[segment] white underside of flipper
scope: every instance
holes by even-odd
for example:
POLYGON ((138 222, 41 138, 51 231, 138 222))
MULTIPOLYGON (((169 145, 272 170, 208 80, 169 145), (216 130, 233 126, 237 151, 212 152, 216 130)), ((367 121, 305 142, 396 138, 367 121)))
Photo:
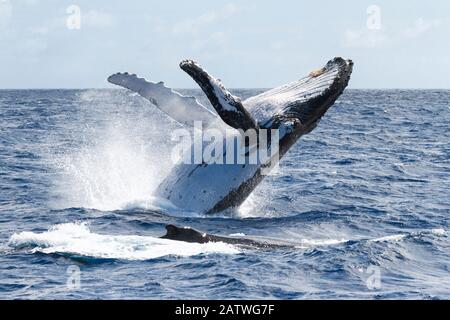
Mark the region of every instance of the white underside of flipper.
POLYGON ((109 77, 108 81, 137 93, 148 100, 162 111, 178 122, 188 126, 192 126, 194 121, 202 121, 203 125, 207 126, 208 125, 218 118, 217 115, 201 104, 197 100, 195 97, 184 96, 170 88, 164 86, 163 82, 156 83, 148 81, 143 78, 139 78, 135 74, 123 73, 117 73, 109 77))

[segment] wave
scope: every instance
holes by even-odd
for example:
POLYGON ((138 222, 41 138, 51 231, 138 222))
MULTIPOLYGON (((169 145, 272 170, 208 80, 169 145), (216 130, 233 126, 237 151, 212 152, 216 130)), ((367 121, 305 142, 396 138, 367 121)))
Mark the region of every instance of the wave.
POLYGON ((394 242, 401 241, 409 237, 415 238, 416 237, 420 237, 426 235, 431 235, 439 237, 446 236, 447 232, 443 229, 437 229, 424 230, 420 231, 401 234, 397 234, 385 236, 373 239, 368 240, 368 241, 373 242, 394 242))
MULTIPOLYGON (((134 235, 113 235, 99 234, 92 232, 86 222, 60 224, 50 227, 48 231, 40 233, 30 232, 22 232, 13 234, 6 245, 12 250, 27 250, 31 253, 60 254, 76 255, 101 259, 148 260, 170 255, 184 257, 193 256, 201 254, 236 254, 241 252, 238 247, 221 242, 210 242, 205 244, 177 241, 148 236, 134 235)), ((348 239, 299 239, 290 243, 297 249, 308 249, 318 247, 325 247, 357 242, 362 243, 397 242, 409 239, 413 239, 427 235, 442 237, 448 234, 444 229, 431 229, 400 234, 396 234, 374 238, 361 238, 356 240, 348 239)), ((232 237, 245 235, 241 233, 228 235, 232 237)))
POLYGON ((358 242, 363 243, 393 242, 397 242, 405 240, 409 238, 415 239, 423 236, 430 235, 438 237, 443 237, 447 235, 447 231, 443 229, 432 229, 428 230, 425 230, 413 232, 398 234, 389 235, 375 238, 363 238, 358 240, 344 239, 302 239, 298 241, 298 245, 295 246, 298 248, 307 248, 325 246, 330 246, 348 243, 358 242))
POLYGON ((307 248, 325 246, 329 246, 336 245, 348 242, 351 240, 343 239, 303 239, 301 240, 300 240, 298 245, 295 246, 298 248, 307 248))
POLYGON ((67 223, 53 226, 47 231, 42 233, 26 232, 15 233, 10 238, 8 242, 8 246, 13 249, 18 250, 28 249, 32 253, 39 252, 47 254, 59 253, 60 254, 70 254, 88 257, 104 259, 141 260, 148 260, 170 255, 177 256, 192 256, 202 254, 236 254, 240 252, 237 248, 231 245, 219 242, 202 244, 196 243, 189 243, 148 236, 130 235, 107 235, 94 233, 89 228, 87 223, 67 223))

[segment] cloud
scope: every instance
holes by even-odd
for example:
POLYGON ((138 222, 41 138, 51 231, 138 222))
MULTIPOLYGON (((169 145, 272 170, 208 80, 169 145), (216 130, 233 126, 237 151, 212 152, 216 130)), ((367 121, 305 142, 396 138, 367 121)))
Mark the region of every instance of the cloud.
POLYGON ((30 32, 33 34, 38 35, 44 35, 48 34, 49 30, 49 27, 45 26, 37 26, 39 27, 34 27, 30 28, 30 32))
POLYGON ((399 27, 392 31, 388 34, 384 29, 376 30, 371 30, 367 28, 357 29, 349 29, 345 30, 342 43, 344 47, 355 48, 374 48, 381 47, 389 43, 402 43, 406 40, 419 37, 441 27, 447 20, 445 19, 425 19, 421 17, 415 20, 410 26, 404 27, 399 27))
POLYGON ((28 5, 35 5, 39 4, 39 0, 25 0, 25 3, 28 5))
POLYGON ((6 27, 11 19, 12 15, 13 12, 11 3, 8 1, 4 1, 0 0, 0 29, 2 29, 6 27))
POLYGON ((215 32, 211 34, 210 39, 212 41, 218 45, 222 45, 226 43, 228 40, 228 36, 225 32, 219 31, 220 32, 215 32))
POLYGON ((421 17, 414 21, 413 26, 409 27, 404 30, 403 35, 409 38, 415 38, 420 36, 430 31, 439 27, 442 23, 442 19, 435 19, 427 20, 421 17))
POLYGON ((227 25, 227 21, 231 19, 242 10, 240 7, 232 3, 227 4, 204 13, 196 17, 179 21, 174 24, 170 24, 165 21, 159 21, 155 24, 154 31, 162 35, 166 38, 169 35, 174 38, 170 41, 181 41, 180 37, 188 43, 182 47, 195 51, 202 51, 206 46, 210 51, 214 48, 223 52, 227 50, 230 39, 227 26, 232 26, 232 24, 227 25))
POLYGON ((230 3, 223 7, 218 10, 211 11, 201 15, 194 19, 188 19, 175 24, 172 29, 173 34, 178 35, 188 34, 195 35, 199 34, 203 30, 207 27, 215 23, 218 23, 239 12, 239 7, 234 4, 230 3))
POLYGON ((110 14, 93 10, 91 10, 85 13, 82 12, 81 19, 81 27, 86 26, 90 27, 105 28, 113 26, 115 21, 113 16, 110 14))
POLYGON ((357 30, 353 30, 349 29, 344 32, 343 46, 351 48, 375 48, 379 47, 383 45, 388 41, 388 37, 386 33, 382 29, 378 30, 370 30, 366 28, 357 30))
POLYGON ((27 60, 34 61, 39 61, 39 55, 44 52, 45 52, 48 46, 46 39, 35 37, 37 38, 27 38, 22 40, 17 46, 19 54, 26 52, 26 56, 22 56, 27 60))
POLYGON ((207 47, 211 49, 212 47, 216 47, 222 49, 220 50, 224 50, 229 40, 227 33, 219 31, 220 32, 214 32, 204 37, 199 37, 194 40, 191 45, 191 46, 193 50, 200 50, 203 48, 207 47))

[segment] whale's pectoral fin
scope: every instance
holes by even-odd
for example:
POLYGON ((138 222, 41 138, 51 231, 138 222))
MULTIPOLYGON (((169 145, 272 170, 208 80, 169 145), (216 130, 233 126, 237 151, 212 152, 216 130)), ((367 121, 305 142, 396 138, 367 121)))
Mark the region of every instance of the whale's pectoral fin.
POLYGON ((169 115, 173 119, 185 125, 192 126, 194 121, 201 121, 206 125, 216 119, 218 118, 214 113, 198 102, 194 97, 184 96, 177 92, 167 87, 165 87, 163 82, 156 83, 147 81, 143 78, 139 78, 135 74, 123 73, 116 73, 108 78, 109 82, 128 89, 137 93, 148 100, 162 111, 169 115))
POLYGON ((243 130, 254 129, 258 129, 258 124, 244 107, 239 98, 234 96, 223 86, 221 82, 210 75, 197 63, 191 60, 185 60, 180 63, 180 68, 190 75, 196 82, 204 92, 214 108, 225 123, 234 128, 243 130))

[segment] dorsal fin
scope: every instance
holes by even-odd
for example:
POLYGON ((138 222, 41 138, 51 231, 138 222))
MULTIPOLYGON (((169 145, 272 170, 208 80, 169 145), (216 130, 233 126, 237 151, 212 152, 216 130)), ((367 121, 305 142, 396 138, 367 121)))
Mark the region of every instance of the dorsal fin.
POLYGON ((189 242, 204 243, 208 242, 209 240, 210 239, 206 238, 205 234, 202 234, 196 230, 193 229, 188 227, 181 228, 174 225, 166 225, 166 234, 160 238, 167 239, 181 241, 189 242))
POLYGON ((245 131, 249 129, 258 129, 258 124, 244 107, 239 98, 234 96, 223 86, 221 82, 210 75, 196 62, 192 60, 185 60, 180 63, 180 68, 190 75, 196 82, 204 92, 214 108, 225 123, 236 129, 241 129, 245 131))

